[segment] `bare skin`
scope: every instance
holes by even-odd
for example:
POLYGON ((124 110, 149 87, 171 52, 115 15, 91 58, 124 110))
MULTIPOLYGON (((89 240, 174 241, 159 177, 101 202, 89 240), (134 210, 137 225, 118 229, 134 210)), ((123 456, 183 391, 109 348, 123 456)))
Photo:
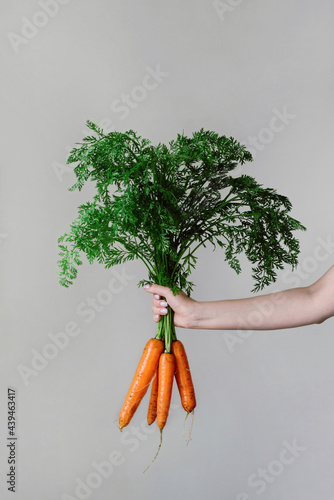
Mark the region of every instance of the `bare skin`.
POLYGON ((174 322, 177 327, 196 329, 238 330, 270 330, 290 328, 321 323, 334 315, 334 264, 322 277, 309 286, 283 290, 279 292, 239 299, 202 302, 194 300, 182 292, 174 296, 169 288, 154 284, 143 288, 153 295, 152 302, 153 320, 158 322, 163 314, 167 313, 167 304, 174 310, 174 322))

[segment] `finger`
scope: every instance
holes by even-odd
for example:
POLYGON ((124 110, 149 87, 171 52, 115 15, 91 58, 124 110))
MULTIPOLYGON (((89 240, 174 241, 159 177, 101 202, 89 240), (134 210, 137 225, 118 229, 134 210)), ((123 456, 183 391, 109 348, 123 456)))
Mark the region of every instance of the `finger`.
MULTIPOLYGON (((153 297, 152 302, 153 307, 162 307, 166 308, 168 305, 168 303, 164 300, 160 299, 162 298, 156 299, 158 298, 154 298, 153 297)), ((156 297, 155 295, 154 297, 156 297)))
POLYGON ((155 306, 152 306, 152 312, 156 315, 166 315, 167 313, 167 308, 159 305, 155 306))
POLYGON ((170 295, 171 292, 169 288, 161 285, 152 284, 150 285, 145 285, 143 286, 144 290, 150 293, 166 297, 166 295, 170 295))
POLYGON ((156 322, 159 322, 160 318, 160 315, 156 314, 153 316, 153 320, 156 322))

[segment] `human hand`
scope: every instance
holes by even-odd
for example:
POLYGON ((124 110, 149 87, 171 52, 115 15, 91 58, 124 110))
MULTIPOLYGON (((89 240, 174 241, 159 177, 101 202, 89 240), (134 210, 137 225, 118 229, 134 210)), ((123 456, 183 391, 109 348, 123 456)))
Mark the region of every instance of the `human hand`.
POLYGON ((154 284, 150 285, 144 285, 144 290, 152 294, 153 294, 152 303, 152 310, 154 314, 153 320, 158 323, 162 315, 167 315, 167 306, 169 305, 174 312, 174 322, 175 326, 185 328, 192 328, 194 319, 197 302, 181 291, 177 295, 173 295, 172 291, 168 287, 154 284))

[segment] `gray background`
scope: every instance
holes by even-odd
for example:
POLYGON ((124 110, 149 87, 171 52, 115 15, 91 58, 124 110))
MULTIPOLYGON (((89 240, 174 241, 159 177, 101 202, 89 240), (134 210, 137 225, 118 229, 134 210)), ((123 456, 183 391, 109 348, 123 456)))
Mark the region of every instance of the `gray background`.
MULTIPOLYGON (((6 439, 6 393, 8 385, 17 389, 18 474, 16 499, 20 500, 85 498, 126 500, 200 498, 235 500, 267 499, 324 500, 333 499, 334 417, 333 320, 318 325, 276 332, 177 331, 188 352, 198 399, 191 443, 187 447, 182 436, 184 417, 176 390, 159 457, 145 475, 141 474, 156 452, 160 434, 145 429, 146 401, 141 405, 130 427, 119 433, 116 420, 144 344, 156 332, 151 313, 151 297, 135 286, 147 274, 139 261, 116 268, 123 281, 99 265, 82 266, 74 285, 66 290, 57 283, 58 238, 76 216, 78 206, 92 195, 89 186, 80 193, 67 192, 75 177, 64 167, 69 148, 82 139, 86 119, 123 131, 133 129, 154 143, 168 141, 184 130, 188 135, 202 127, 235 137, 250 147, 256 138, 255 160, 241 170, 291 198, 293 213, 309 230, 298 234, 301 244, 300 264, 294 273, 286 268, 270 291, 311 284, 333 264, 333 76, 333 25, 334 3, 330 1, 200 1, 61 1, 12 0, 1 4, 1 219, 0 230, 1 280, 0 496, 5 499, 14 497, 6 489, 7 458, 6 439), (62 349, 50 348, 51 335, 65 330, 76 332, 62 349), (22 367, 32 369, 36 352, 54 356, 23 380, 22 367), (96 472, 96 463, 115 461, 114 470, 104 468, 105 479, 96 472), (131 95, 132 107, 119 111, 123 95, 131 95), (164 73, 157 82, 145 75, 158 69, 164 73), (290 116, 280 123, 272 117, 284 110, 290 116), (97 298, 98 312, 88 306, 89 298, 97 298), (266 479, 259 480, 260 470, 267 469, 266 479), (111 278, 114 292, 105 293, 111 278), (294 444, 295 455, 283 451, 294 444)), ((244 261, 240 277, 228 268, 220 251, 200 250, 198 266, 192 277, 196 284, 193 298, 207 300, 249 296, 253 285, 248 264, 244 261)))

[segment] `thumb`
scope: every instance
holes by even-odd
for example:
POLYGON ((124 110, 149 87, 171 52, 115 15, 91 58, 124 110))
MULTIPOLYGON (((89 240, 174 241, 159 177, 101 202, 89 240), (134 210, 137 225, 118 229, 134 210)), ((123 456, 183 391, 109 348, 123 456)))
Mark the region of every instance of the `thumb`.
POLYGON ((152 294, 157 294, 166 298, 168 302, 169 298, 173 297, 173 294, 171 290, 167 287, 160 285, 153 284, 151 285, 145 285, 143 286, 144 290, 152 294))

